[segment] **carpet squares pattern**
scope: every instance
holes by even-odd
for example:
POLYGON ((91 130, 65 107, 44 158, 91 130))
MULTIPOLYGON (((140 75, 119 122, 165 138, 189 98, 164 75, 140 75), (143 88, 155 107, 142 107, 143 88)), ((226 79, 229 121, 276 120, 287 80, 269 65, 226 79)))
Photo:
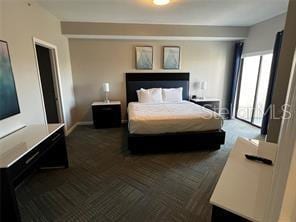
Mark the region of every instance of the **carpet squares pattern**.
POLYGON ((259 134, 259 129, 239 121, 233 120, 227 120, 224 126, 226 133, 226 143, 218 150, 213 151, 207 150, 199 150, 187 152, 163 153, 130 154, 125 147, 126 128, 96 130, 91 126, 78 126, 67 139, 67 143, 70 167, 66 169, 39 171, 21 185, 17 190, 17 197, 23 221, 111 221, 141 221, 182 221, 209 222, 211 217, 211 207, 209 203, 209 199, 225 163, 232 146, 238 136, 244 136, 248 138, 256 138, 259 134))

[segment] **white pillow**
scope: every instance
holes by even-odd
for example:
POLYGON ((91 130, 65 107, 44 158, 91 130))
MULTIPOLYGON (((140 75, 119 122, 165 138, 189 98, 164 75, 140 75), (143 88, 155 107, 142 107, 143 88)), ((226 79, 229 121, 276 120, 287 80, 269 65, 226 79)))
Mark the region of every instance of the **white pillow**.
POLYGON ((138 100, 141 103, 161 103, 163 102, 162 97, 162 92, 161 88, 153 88, 149 89, 143 89, 137 90, 138 100))
POLYGON ((162 89, 163 102, 168 103, 178 103, 182 102, 183 98, 182 94, 183 90, 183 89, 181 86, 180 88, 176 88, 162 89))

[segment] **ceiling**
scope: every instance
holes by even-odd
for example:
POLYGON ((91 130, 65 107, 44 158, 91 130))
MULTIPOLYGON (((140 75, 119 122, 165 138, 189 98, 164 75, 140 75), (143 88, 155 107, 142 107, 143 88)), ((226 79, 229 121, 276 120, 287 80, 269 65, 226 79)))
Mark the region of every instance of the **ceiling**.
POLYGON ((128 23, 163 24, 207 25, 216 26, 249 26, 286 12, 288 5, 288 0, 171 0, 171 4, 164 6, 156 6, 152 4, 152 0, 37 0, 41 5, 61 20, 66 21, 97 22, 128 23))

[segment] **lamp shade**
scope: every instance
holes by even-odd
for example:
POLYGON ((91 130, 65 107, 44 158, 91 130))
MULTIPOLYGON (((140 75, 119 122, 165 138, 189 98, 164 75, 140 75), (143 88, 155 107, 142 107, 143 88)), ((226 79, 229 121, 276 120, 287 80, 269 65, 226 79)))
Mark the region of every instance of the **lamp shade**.
POLYGON ((105 83, 104 82, 103 87, 104 92, 110 92, 110 88, 109 83, 105 83))
POLYGON ((201 83, 200 81, 197 81, 193 83, 193 89, 196 90, 200 90, 201 86, 200 82, 201 83))
POLYGON ((200 86, 201 90, 207 90, 207 81, 202 81, 200 86))

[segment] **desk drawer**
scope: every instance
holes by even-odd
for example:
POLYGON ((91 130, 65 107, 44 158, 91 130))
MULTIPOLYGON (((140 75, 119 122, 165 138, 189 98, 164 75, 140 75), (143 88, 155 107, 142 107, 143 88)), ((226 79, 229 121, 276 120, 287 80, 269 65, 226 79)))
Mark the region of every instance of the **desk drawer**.
POLYGON ((44 155, 47 151, 51 147, 62 138, 63 138, 63 129, 60 129, 52 135, 38 145, 32 150, 16 162, 11 166, 9 168, 9 172, 10 178, 16 182, 16 186, 20 181, 22 181, 23 174, 27 175, 33 172, 34 168, 38 168, 40 158, 44 155))
POLYGON ((61 129, 60 129, 49 137, 43 142, 45 146, 51 146, 55 144, 58 140, 64 137, 64 131, 62 127, 61 129))

